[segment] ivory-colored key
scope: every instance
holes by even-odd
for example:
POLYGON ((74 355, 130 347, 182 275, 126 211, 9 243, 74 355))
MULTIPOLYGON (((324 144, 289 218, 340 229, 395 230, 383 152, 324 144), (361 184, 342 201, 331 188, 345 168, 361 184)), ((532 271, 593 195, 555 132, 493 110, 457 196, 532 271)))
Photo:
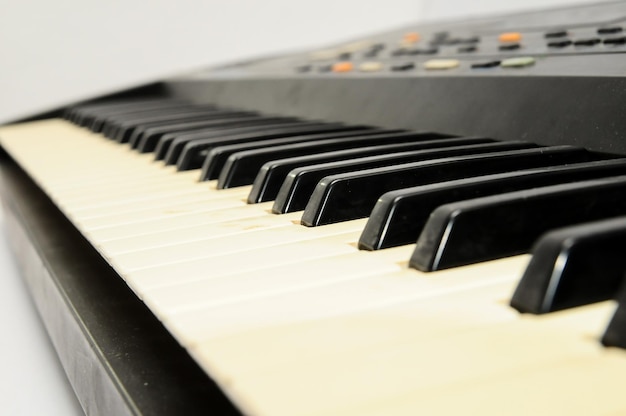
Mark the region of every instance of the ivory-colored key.
POLYGON ((277 325, 266 325, 226 335, 215 332, 213 336, 202 341, 194 350, 200 355, 206 355, 207 364, 226 371, 240 373, 269 371, 276 366, 286 366, 324 357, 356 350, 401 343, 408 338, 415 342, 474 331, 490 324, 509 322, 518 318, 516 312, 493 300, 511 288, 511 282, 497 282, 480 286, 467 287, 453 292, 439 292, 416 299, 405 300, 392 304, 354 311, 337 317, 314 319, 277 325), (261 361, 244 352, 251 341, 266 359, 261 361))
POLYGON ((413 247, 404 246, 374 253, 367 253, 359 251, 341 255, 302 261, 297 263, 240 273, 231 271, 224 274, 211 272, 204 279, 157 288, 146 292, 143 298, 164 316, 191 310, 200 307, 213 307, 225 304, 293 292, 373 275, 390 274, 400 272, 406 268, 406 261, 413 247))
POLYGON ((260 215, 274 215, 270 212, 273 202, 259 204, 235 206, 236 207, 221 208, 214 210, 204 210, 200 212, 185 213, 181 215, 177 212, 157 213, 156 215, 148 216, 132 223, 127 222, 108 224, 100 224, 96 226, 81 227, 83 232, 91 236, 97 241, 103 241, 141 235, 150 234, 159 231, 176 229, 199 225, 229 221, 259 216, 260 215))
POLYGON ((248 251, 244 256, 241 252, 158 266, 154 266, 129 272, 124 275, 126 281, 132 289, 142 297, 142 293, 157 287, 173 286, 187 282, 199 280, 212 276, 224 276, 230 274, 251 272, 264 273, 264 270, 279 266, 344 254, 357 252, 353 238, 355 233, 347 233, 321 239, 303 241, 296 244, 284 244, 278 248, 274 246, 248 251))
POLYGON ((208 237, 215 238, 255 230, 265 230, 277 227, 292 226, 299 221, 302 211, 278 216, 265 213, 256 217, 193 226, 164 231, 154 229, 153 233, 110 240, 101 241, 99 245, 105 252, 114 255, 159 247, 169 246, 175 242, 179 244, 201 240, 208 237))
MULTIPOLYGON (((517 276, 512 270, 505 275, 499 275, 491 278, 485 275, 466 276, 465 281, 459 281, 458 274, 451 274, 447 279, 443 276, 428 278, 416 271, 406 269, 402 272, 388 275, 369 276, 359 279, 340 281, 331 285, 316 287, 307 290, 250 300, 245 302, 214 306, 209 302, 200 302, 194 307, 189 306, 184 312, 167 314, 163 317, 170 331, 179 334, 181 342, 197 341, 229 333, 235 333, 265 326, 282 325, 344 314, 414 299, 418 300, 425 297, 440 296, 478 286, 490 285, 505 282, 508 288, 517 276)), ((145 292, 144 301, 149 304, 152 302, 151 292, 145 292)), ((294 267, 293 273, 298 273, 298 268, 294 267)))
MULTIPOLYGON (((449 312, 439 317, 427 314, 428 320, 420 319, 421 314, 409 314, 401 310, 391 313, 367 311, 346 316, 287 325, 270 326, 266 334, 263 329, 209 341, 192 349, 192 354, 236 396, 241 399, 244 409, 260 415, 371 414, 449 414, 464 413, 464 409, 490 415, 542 413, 545 387, 550 391, 551 401, 567 402, 571 393, 570 373, 562 371, 564 366, 592 360, 611 374, 610 367, 616 365, 623 371, 626 367, 626 357, 622 351, 619 357, 607 356, 592 335, 602 327, 613 309, 612 304, 601 304, 544 317, 516 317, 506 310, 511 319, 488 319, 492 312, 472 324, 472 308, 464 303, 457 305, 453 297, 443 301, 449 312), (244 367, 235 359, 239 357, 244 344, 257 346, 256 353, 273 365, 244 367), (508 384, 519 376, 526 380, 538 380, 547 376, 554 382, 539 389, 530 384, 508 384), (509 413, 505 400, 488 401, 494 392, 504 395, 512 403, 526 403, 523 413, 514 408, 509 413), (294 335, 290 332, 300 326, 314 332, 315 337, 306 337, 306 346, 298 339, 303 330, 294 335), (481 402, 471 399, 470 392, 480 392, 481 402), (294 383, 289 375, 307 374, 294 383), (292 359, 272 359, 282 353, 292 359), (456 323, 455 316, 465 322, 461 328, 456 323), (383 342, 377 337, 382 331, 387 335, 383 342), (264 337, 270 334, 274 338, 271 342, 264 337), (366 331, 373 341, 367 342, 366 331), (455 331, 445 331, 450 325, 455 331)), ((596 377, 585 388, 594 391, 607 387, 612 393, 613 403, 600 404, 597 410, 623 409, 623 403, 616 407, 616 392, 610 385, 619 383, 623 376, 607 378, 596 377)), ((565 405, 568 414, 589 414, 590 408, 565 405)), ((420 302, 413 302, 415 310, 421 310, 420 302)), ((578 374, 578 385, 585 376, 584 372, 578 374)), ((583 393, 580 384, 575 390, 583 393)), ((504 311, 507 306, 497 305, 504 311)))
MULTIPOLYGON (((232 233, 224 236, 214 236, 208 235, 205 239, 189 242, 173 242, 169 245, 150 249, 143 249, 139 248, 135 251, 115 255, 115 263, 125 271, 131 271, 139 269, 205 258, 215 257, 238 252, 244 252, 278 246, 277 251, 282 246, 309 240, 321 240, 326 237, 338 235, 351 235, 345 238, 351 241, 358 237, 358 233, 364 226, 366 220, 357 220, 309 229, 300 225, 288 224, 286 226, 263 230, 252 230, 232 233)), ((245 259, 244 253, 241 259, 245 259)))
POLYGON ((194 213, 209 212, 223 209, 247 206, 243 195, 229 195, 213 196, 201 194, 189 194, 173 198, 165 196, 161 198, 152 200, 147 203, 143 200, 139 201, 128 202, 121 206, 111 207, 102 207, 72 211, 68 208, 69 215, 78 223, 87 228, 94 228, 109 227, 122 224, 131 224, 141 221, 194 213))
MULTIPOLYGON (((55 196, 63 197, 66 200, 70 200, 89 197, 89 196, 103 198, 107 196, 112 197, 122 192, 136 192, 139 187, 145 190, 173 188, 183 186, 192 186, 195 184, 199 184, 198 180, 199 172, 195 171, 178 172, 173 169, 168 169, 163 171, 161 175, 149 174, 141 174, 144 172, 128 172, 124 171, 120 172, 119 176, 113 177, 111 173, 103 172, 102 178, 97 179, 90 176, 84 177, 82 181, 76 183, 71 188, 67 187, 61 187, 55 191, 55 196), (91 195, 95 188, 97 191, 97 195, 91 195), (163 180, 158 180, 160 176, 163 180)), ((210 182, 203 182, 205 188, 210 182)))
MULTIPOLYGON (((110 217, 118 217, 123 221, 129 216, 136 215, 142 220, 151 215, 160 215, 164 212, 171 213, 197 212, 214 210, 222 207, 241 206, 245 204, 245 194, 238 195, 228 194, 218 194, 206 192, 198 192, 200 193, 174 197, 174 199, 164 196, 157 199, 153 199, 148 202, 144 201, 134 201, 113 207, 101 207, 81 210, 77 209, 71 211, 72 217, 82 222, 94 220, 100 221, 112 219, 110 217)), ((111 221, 113 224, 117 221, 111 221)))
POLYGON ((51 197, 178 340, 247 415, 380 415, 451 414, 621 414, 626 410, 621 391, 626 369, 626 352, 601 348, 597 341, 615 306, 609 302, 541 316, 518 315, 507 303, 529 256, 521 256, 428 274, 406 268, 412 245, 376 252, 357 251, 356 244, 364 219, 311 229, 297 225, 301 212, 281 216, 270 214, 272 203, 246 205, 244 200, 249 187, 223 191, 215 190, 215 182, 196 183, 196 172, 179 172, 143 155, 58 119, 0 128, 1 144, 51 197))

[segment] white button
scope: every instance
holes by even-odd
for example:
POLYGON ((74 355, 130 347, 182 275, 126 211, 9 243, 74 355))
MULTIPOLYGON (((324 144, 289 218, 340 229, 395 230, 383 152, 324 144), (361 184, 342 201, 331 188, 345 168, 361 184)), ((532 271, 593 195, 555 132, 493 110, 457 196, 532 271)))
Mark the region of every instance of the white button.
POLYGON ((426 70, 435 70, 450 69, 458 67, 460 65, 460 61, 455 59, 434 59, 426 61, 423 65, 426 70))

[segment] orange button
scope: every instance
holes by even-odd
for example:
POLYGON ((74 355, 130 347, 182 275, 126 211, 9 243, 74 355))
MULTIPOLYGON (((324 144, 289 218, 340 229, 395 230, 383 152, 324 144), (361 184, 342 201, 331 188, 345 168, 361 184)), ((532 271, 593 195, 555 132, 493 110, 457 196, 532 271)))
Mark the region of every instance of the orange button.
POLYGON ((521 41, 522 37, 522 35, 518 32, 507 32, 499 35, 499 41, 502 42, 517 42, 521 41))
POLYGON ((335 72, 349 72, 353 70, 354 66, 352 62, 336 62, 332 67, 332 71, 335 72))
POLYGON ((419 33, 413 32, 408 32, 410 33, 406 33, 403 37, 403 41, 409 43, 414 43, 420 40, 420 36, 419 33))

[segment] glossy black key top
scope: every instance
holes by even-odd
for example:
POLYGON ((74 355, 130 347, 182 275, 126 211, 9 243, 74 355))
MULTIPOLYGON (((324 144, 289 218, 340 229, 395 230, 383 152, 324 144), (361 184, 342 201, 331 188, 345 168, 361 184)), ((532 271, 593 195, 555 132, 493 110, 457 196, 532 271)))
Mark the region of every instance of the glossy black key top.
MULTIPOLYGON (((130 132, 126 141, 129 143, 131 148, 137 148, 140 144, 144 137, 146 130, 153 128, 165 127, 173 125, 177 125, 186 122, 175 119, 173 120, 166 120, 149 122, 144 125, 135 125, 132 131, 130 132)), ((206 117, 207 121, 223 120, 227 121, 232 119, 253 117, 260 117, 255 112, 239 111, 226 111, 220 110, 206 117)), ((120 141, 120 137, 116 140, 120 141)))
POLYGON ((539 314, 585 305, 614 298, 617 294, 626 273, 626 260, 623 255, 626 244, 626 216, 612 219, 573 226, 552 231, 541 237, 532 249, 532 258, 510 302, 511 306, 521 312, 539 314))
POLYGON ((421 186, 388 192, 380 197, 373 209, 359 241, 359 249, 375 250, 413 243, 416 241, 432 211, 441 205, 462 200, 532 188, 576 181, 626 174, 626 159, 616 159, 566 165, 468 178, 425 186, 421 186))
MULTIPOLYGON (((323 133, 305 136, 293 136, 275 139, 257 141, 217 147, 208 152, 205 158, 202 166, 201 181, 214 179, 218 178, 224 166, 227 165, 237 170, 234 174, 239 182, 243 179, 244 174, 236 169, 240 166, 241 155, 247 155, 253 153, 267 151, 278 148, 289 148, 299 144, 313 143, 328 140, 335 140, 354 137, 365 137, 373 135, 377 135, 386 131, 381 129, 365 128, 363 129, 340 132, 323 133)), ((254 164, 246 160, 244 163, 246 172, 253 172, 252 177, 247 184, 251 184, 258 170, 262 164, 254 164)), ((218 183, 218 188, 223 189, 239 185, 231 185, 231 181, 227 181, 227 186, 220 187, 218 183)))
MULTIPOLYGON (((302 224, 309 226, 315 226, 364 217, 369 215, 379 197, 385 193, 394 190, 444 181, 531 168, 586 161, 592 156, 583 149, 566 146, 556 146, 535 149, 479 154, 412 163, 329 176, 320 181, 308 203, 302 218, 302 224)), ((289 188, 284 195, 289 196, 289 188)))
POLYGON ((141 121, 143 119, 149 119, 153 117, 172 115, 193 111, 191 105, 181 105, 174 108, 158 108, 139 113, 119 114, 106 117, 101 121, 102 124, 100 132, 106 137, 111 138, 114 131, 118 128, 119 124, 127 122, 132 122, 135 120, 141 121))
MULTIPOLYGON (((428 147, 424 145, 418 145, 421 141, 421 136, 416 133, 388 131, 384 132, 373 130, 368 137, 363 134, 350 138, 337 137, 326 140, 319 140, 287 146, 276 146, 233 153, 225 160, 221 153, 227 153, 232 149, 215 149, 208 155, 202 168, 203 173, 215 172, 219 174, 218 189, 231 188, 235 186, 249 185, 253 182, 262 166, 269 161, 299 155, 327 155, 326 160, 322 156, 318 157, 319 163, 378 154, 375 149, 381 149, 380 153, 391 153, 428 147), (382 145, 396 146, 388 151, 383 150, 382 145), (344 151, 338 154, 334 151, 344 151)), ((476 143, 486 143, 494 140, 484 139, 476 139, 476 143)))
POLYGON ((240 116, 226 115, 223 117, 219 117, 207 120, 187 123, 178 123, 165 126, 149 128, 144 131, 143 134, 139 134, 135 143, 131 142, 131 147, 138 150, 141 153, 147 153, 155 150, 158 140, 166 134, 170 133, 183 134, 187 132, 194 132, 204 129, 208 129, 251 125, 272 123, 273 122, 280 122, 281 118, 264 118, 256 116, 240 116))
MULTIPOLYGON (((304 209, 319 182, 327 177, 351 173, 357 171, 374 173, 374 169, 390 169, 410 163, 418 165, 427 161, 469 155, 497 152, 535 147, 537 145, 527 142, 512 142, 504 142, 490 143, 411 151, 325 163, 298 168, 291 171, 281 187, 272 209, 274 213, 285 213, 297 211, 304 209)), ((351 218, 340 218, 335 222, 367 216, 374 204, 364 214, 351 218)), ((360 199, 366 195, 355 195, 355 201, 360 199)), ((367 192, 378 192, 375 186, 367 192)), ((328 212, 323 212, 320 218, 327 216, 328 212)), ((383 192, 382 192, 374 197, 374 202, 383 192)), ((353 208, 353 212, 361 211, 353 208)), ((314 211, 309 211, 309 215, 314 211)))
MULTIPOLYGON (((176 164, 180 170, 188 170, 197 168, 185 168, 190 164, 201 165, 204 159, 210 150, 217 146, 238 143, 244 143, 250 140, 238 140, 242 137, 257 137, 261 138, 265 135, 271 135, 271 132, 313 129, 323 126, 342 126, 339 124, 329 124, 316 121, 297 121, 290 120, 286 122, 278 119, 276 122, 259 124, 252 124, 250 128, 234 130, 221 133, 208 131, 201 135, 185 135, 177 137, 170 141, 169 147, 166 142, 168 138, 164 137, 159 144, 168 148, 166 155, 163 159, 166 165, 171 165, 176 164)), ((284 137, 279 134, 277 137, 284 137)))
MULTIPOLYGON (((339 132, 363 129, 363 126, 348 126, 340 124, 312 123, 302 123, 301 125, 287 126, 261 132, 248 134, 243 134, 237 137, 231 137, 227 139, 210 139, 194 141, 186 144, 181 154, 176 163, 178 170, 184 170, 197 169, 201 168, 207 153, 213 148, 223 145, 271 139, 283 137, 311 135, 328 132, 339 132)), ((166 164, 171 160, 166 157, 166 164)))
MULTIPOLYGON (((177 159, 182 151, 186 143, 196 140, 200 140, 219 137, 223 135, 231 135, 249 133, 273 128, 280 125, 281 126, 302 124, 307 122, 295 119, 287 118, 279 118, 275 119, 266 118, 261 121, 241 123, 240 125, 231 125, 221 128, 208 128, 182 134, 174 133, 164 134, 158 141, 154 150, 155 160, 164 160, 168 157, 168 153, 172 144, 176 141, 177 145, 177 149, 172 151, 172 158, 177 159)), ((312 124, 318 122, 308 122, 312 124)))
POLYGON ((83 127, 97 131, 101 119, 110 115, 121 114, 128 112, 146 111, 155 108, 163 107, 164 108, 169 108, 173 105, 170 103, 158 103, 149 103, 137 105, 128 104, 103 108, 98 108, 90 109, 78 112, 76 119, 77 124, 83 127))
POLYGON ((147 124, 163 122, 162 123, 180 120, 187 121, 191 119, 202 120, 201 116, 213 116, 224 112, 209 107, 193 107, 187 106, 176 109, 160 110, 139 116, 133 116, 121 118, 119 117, 106 123, 102 130, 102 134, 111 139, 123 143, 128 142, 130 136, 136 127, 141 126, 145 128, 147 124))
POLYGON ((191 109, 187 107, 181 107, 176 109, 157 110, 137 115, 130 115, 126 117, 111 117, 106 120, 102 129, 102 134, 106 137, 124 143, 128 141, 135 128, 140 127, 146 128, 148 124, 162 122, 162 123, 173 122, 179 120, 187 121, 189 119, 194 117, 198 120, 203 120, 198 116, 212 116, 220 111, 212 110, 191 109))
MULTIPOLYGON (((128 140, 129 145, 132 149, 136 149, 143 145, 146 141, 146 137, 153 132, 155 132, 160 135, 155 139, 150 139, 150 141, 154 140, 158 141, 158 137, 161 137, 165 134, 171 133, 173 128, 178 129, 183 128, 183 125, 202 125, 203 121, 199 121, 187 123, 179 121, 167 121, 162 123, 156 123, 153 125, 137 126, 131 134, 128 140)), ((245 112, 242 114, 239 112, 225 112, 215 117, 209 117, 205 122, 214 123, 221 121, 227 122, 240 119, 256 119, 260 117, 255 114, 249 114, 245 112)), ((200 129, 202 127, 196 127, 196 129, 200 129)), ((173 130, 175 132, 179 130, 173 130)))
POLYGON ((181 104, 176 102, 161 102, 159 103, 152 103, 130 108, 118 109, 104 112, 100 112, 92 117, 90 122, 86 127, 95 132, 100 132, 107 118, 123 115, 137 114, 136 115, 148 113, 157 109, 163 110, 180 108, 181 104))
MULTIPOLYGON (((396 152, 437 147, 433 142, 441 143, 448 140, 430 141, 429 144, 411 137, 417 137, 417 133, 387 131, 383 133, 379 130, 370 132, 369 136, 361 134, 351 138, 335 138, 304 143, 302 147, 290 146, 277 146, 235 153, 226 160, 219 177, 218 190, 253 183, 261 167, 269 161, 277 161, 287 157, 290 161, 289 155, 307 155, 300 159, 303 163, 298 166, 305 166, 311 164, 396 152)), ((207 157, 203 166, 203 173, 208 170, 206 166, 216 158, 212 151, 207 157)), ((466 139, 466 144, 477 143, 486 143, 494 140, 474 138, 476 139, 466 139)), ((440 146, 443 147, 455 145, 446 143, 440 146)), ((463 144, 460 139, 456 144, 463 144)))
POLYGON ((623 215, 626 211, 626 176, 614 177, 545 187, 474 199, 443 205, 434 211, 419 238, 410 262, 411 266, 423 271, 433 271, 516 255, 527 252, 537 238, 547 231, 561 227, 623 215))
MULTIPOLYGON (((254 180, 252 189, 248 197, 248 203, 258 203, 276 199, 283 182, 292 169, 310 165, 373 155, 380 153, 392 153, 397 151, 426 149, 476 143, 494 141, 490 139, 476 138, 460 138, 432 133, 405 132, 364 138, 347 139, 322 143, 295 145, 280 149, 280 154, 276 153, 277 149, 271 151, 272 157, 281 158, 269 161, 262 165, 254 180), (381 146, 397 146, 397 148, 384 148, 391 151, 382 150, 381 146), (453 140, 452 145, 447 142, 453 140)), ((263 160, 267 160, 267 154, 259 154, 263 160)))
POLYGON ((618 306, 602 338, 602 343, 606 346, 622 348, 626 348, 626 285, 622 284, 617 297, 618 306))

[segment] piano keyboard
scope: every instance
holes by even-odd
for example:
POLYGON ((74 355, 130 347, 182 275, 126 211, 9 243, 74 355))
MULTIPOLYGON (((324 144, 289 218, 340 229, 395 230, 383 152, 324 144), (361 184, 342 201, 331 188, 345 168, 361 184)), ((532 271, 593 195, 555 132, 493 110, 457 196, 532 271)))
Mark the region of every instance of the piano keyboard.
POLYGON ((8 227, 23 274, 84 410, 90 414, 244 414, 253 416, 469 414, 491 415, 516 414, 618 415, 626 413, 621 387, 626 378, 626 295, 622 254, 626 233, 626 129, 623 114, 626 2, 612 2, 448 24, 425 23, 308 53, 296 53, 200 71, 106 99, 74 106, 57 118, 0 127, 2 184, 8 227))
MULTIPOLYGON (((253 184, 218 190, 218 180, 200 181, 200 169, 184 171, 121 144, 62 120, 54 119, 0 128, 1 145, 36 182, 205 371, 209 374, 243 413, 253 415, 483 414, 619 414, 626 411, 620 388, 626 373, 626 352, 601 346, 599 339, 615 311, 614 301, 606 301, 543 315, 521 315, 508 305, 529 260, 529 255, 519 255, 426 273, 407 267, 416 244, 404 244, 372 252, 357 249, 368 218, 354 218, 314 227, 301 226, 302 210, 276 216, 274 201, 247 204, 253 184)), ((468 144, 481 154, 487 144, 468 144)), ((534 153, 531 144, 514 151, 534 153)), ((498 147, 490 150, 499 158, 498 147)))

